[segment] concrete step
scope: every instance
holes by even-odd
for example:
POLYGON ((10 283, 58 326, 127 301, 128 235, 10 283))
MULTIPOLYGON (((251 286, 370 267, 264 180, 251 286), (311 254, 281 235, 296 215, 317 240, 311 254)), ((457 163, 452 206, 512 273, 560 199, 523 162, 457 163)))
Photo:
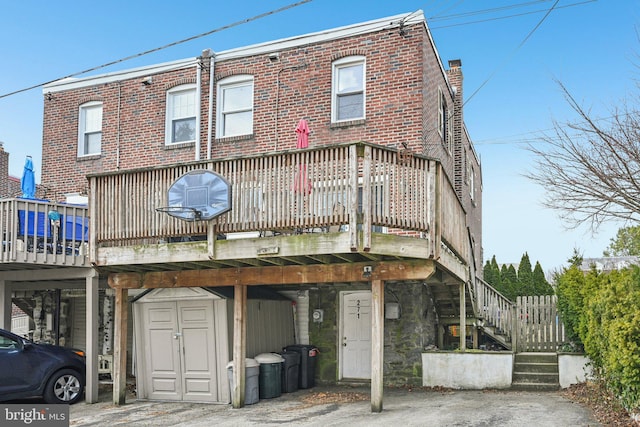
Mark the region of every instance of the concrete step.
POLYGON ((513 376, 512 377, 512 389, 518 390, 535 391, 550 391, 560 389, 557 353, 517 353, 515 356, 513 376))
POLYGON ((536 373, 545 374, 558 374, 558 363, 528 363, 516 362, 514 368, 514 372, 536 373))
POLYGON ((511 386, 511 390, 524 391, 556 391, 560 389, 560 385, 558 384, 531 383, 521 382, 513 382, 511 386))
POLYGON ((559 377, 558 373, 543 373, 521 372, 514 372, 512 378, 512 383, 519 383, 521 382, 526 383, 549 384, 559 384, 559 377))
POLYGON ((521 353, 516 353, 515 358, 515 363, 557 363, 557 353, 544 353, 524 352, 521 353))

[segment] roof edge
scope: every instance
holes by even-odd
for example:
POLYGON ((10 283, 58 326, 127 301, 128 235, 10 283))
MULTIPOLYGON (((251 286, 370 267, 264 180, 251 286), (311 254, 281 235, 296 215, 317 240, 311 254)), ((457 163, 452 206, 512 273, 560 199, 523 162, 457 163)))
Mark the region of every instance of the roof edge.
MULTIPOLYGON (((402 25, 427 24, 422 9, 413 12, 400 14, 312 33, 305 34, 222 51, 214 54, 215 61, 221 61, 269 53, 275 51, 349 37, 355 35, 369 33, 386 29, 398 28, 402 25)), ((138 78, 173 70, 197 65, 199 58, 195 57, 180 60, 81 78, 70 77, 58 80, 43 86, 43 94, 52 93, 108 83, 138 78)))

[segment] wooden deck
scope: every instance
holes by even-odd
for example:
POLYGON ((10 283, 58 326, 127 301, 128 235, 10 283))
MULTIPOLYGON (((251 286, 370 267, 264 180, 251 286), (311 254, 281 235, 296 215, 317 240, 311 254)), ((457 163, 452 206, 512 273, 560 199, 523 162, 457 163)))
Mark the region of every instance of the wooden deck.
POLYGON ((436 260, 448 271, 467 281, 468 269, 464 267, 470 257, 465 214, 452 186, 435 160, 365 143, 353 143, 309 149, 95 175, 89 177, 91 191, 90 202, 91 220, 90 261, 102 273, 165 271, 179 270, 376 262, 399 260, 436 260), (168 206, 167 192, 172 183, 184 174, 196 170, 210 170, 225 178, 231 186, 231 210, 210 221, 186 221, 172 217, 157 209, 168 206), (308 185, 297 185, 302 174, 308 185))
POLYGON ((89 224, 88 207, 65 204, 33 199, 12 198, 0 200, 0 229, 2 233, 2 246, 0 250, 0 270, 31 270, 67 267, 89 267, 88 252, 89 224))

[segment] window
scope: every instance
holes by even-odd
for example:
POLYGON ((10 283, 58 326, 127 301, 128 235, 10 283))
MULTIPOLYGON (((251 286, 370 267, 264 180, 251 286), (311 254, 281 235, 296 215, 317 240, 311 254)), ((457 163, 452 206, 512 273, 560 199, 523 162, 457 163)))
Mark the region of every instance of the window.
POLYGON ((469 182, 469 187, 471 200, 475 200, 475 172, 473 167, 471 165, 470 169, 469 182))
POLYGON ((444 93, 439 88, 438 92, 439 96, 438 115, 438 131, 442 139, 442 142, 451 154, 452 148, 452 137, 451 132, 452 121, 449 116, 447 101, 444 93))
POLYGON ((364 57, 348 57, 334 62, 332 76, 332 122, 356 120, 365 118, 365 62, 364 57))
POLYGON ((102 112, 103 108, 101 102, 91 101, 80 106, 79 117, 79 129, 78 156, 84 156, 100 154, 101 150, 102 126, 102 112))
POLYGON ((167 92, 166 132, 166 144, 184 143, 195 142, 196 138, 196 120, 198 112, 196 97, 196 89, 194 84, 176 86, 167 92))
POLYGON ((231 77, 221 80, 218 84, 218 97, 217 138, 245 135, 249 135, 253 133, 253 94, 254 82, 252 76, 244 75, 231 77))

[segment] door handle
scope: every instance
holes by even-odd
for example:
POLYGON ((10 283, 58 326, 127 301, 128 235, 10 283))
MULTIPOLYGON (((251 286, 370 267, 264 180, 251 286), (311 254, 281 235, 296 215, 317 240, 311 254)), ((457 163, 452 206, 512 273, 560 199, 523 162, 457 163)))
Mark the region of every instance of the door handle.
POLYGON ((179 332, 176 332, 174 335, 174 339, 177 339, 183 335, 179 332))

